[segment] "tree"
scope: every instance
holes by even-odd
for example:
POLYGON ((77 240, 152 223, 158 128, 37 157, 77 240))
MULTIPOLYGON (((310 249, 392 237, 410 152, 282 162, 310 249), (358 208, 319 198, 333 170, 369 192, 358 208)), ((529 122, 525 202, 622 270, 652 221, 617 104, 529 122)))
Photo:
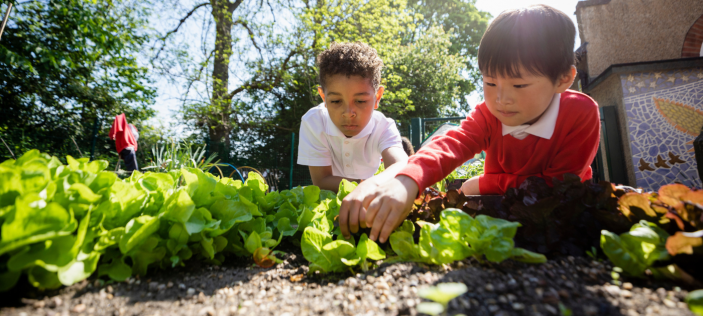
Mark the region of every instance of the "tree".
MULTIPOLYGON (((145 30, 147 9, 139 1, 115 0, 51 0, 15 3, 15 7, 0 43, 0 132, 5 140, 12 144, 17 154, 33 148, 61 156, 68 152, 78 155, 73 149, 80 146, 86 157, 91 145, 90 140, 98 118, 102 123, 97 129, 109 128, 113 115, 123 112, 134 122, 139 122, 153 116, 153 111, 148 107, 153 103, 154 93, 147 76, 147 69, 139 65, 135 56, 149 36, 145 30)), ((102 139, 98 146, 114 145, 102 139)), ((3 147, 2 158, 10 158, 9 154, 3 147)))

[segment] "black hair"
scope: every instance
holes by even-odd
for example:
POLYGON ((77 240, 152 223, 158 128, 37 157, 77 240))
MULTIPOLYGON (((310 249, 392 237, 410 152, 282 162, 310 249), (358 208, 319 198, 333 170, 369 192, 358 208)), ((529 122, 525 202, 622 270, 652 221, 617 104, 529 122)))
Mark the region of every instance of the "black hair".
POLYGON ((478 63, 480 71, 485 75, 491 77, 499 76, 521 78, 519 67, 521 66, 527 71, 534 75, 541 75, 549 77, 555 84, 560 77, 568 72, 574 64, 574 49, 576 30, 572 21, 565 13, 547 5, 534 5, 526 8, 505 11, 498 15, 488 28, 481 40, 478 55, 478 63))
POLYGON ((363 78, 369 78, 375 92, 380 85, 381 79, 381 72, 384 65, 376 50, 363 42, 345 43, 339 43, 333 42, 330 47, 318 55, 317 60, 317 66, 319 70, 319 80, 320 84, 324 89, 327 78, 334 75, 340 74, 348 76, 357 75, 363 78))

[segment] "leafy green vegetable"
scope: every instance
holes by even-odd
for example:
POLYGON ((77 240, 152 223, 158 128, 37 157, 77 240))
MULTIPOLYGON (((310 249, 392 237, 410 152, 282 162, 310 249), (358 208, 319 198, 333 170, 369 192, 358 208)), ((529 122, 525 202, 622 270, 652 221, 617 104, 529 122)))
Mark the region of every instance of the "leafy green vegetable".
POLYGON ((602 231, 601 240, 601 247, 610 260, 617 266, 622 268, 627 273, 636 277, 645 277, 645 272, 656 260, 667 260, 670 256, 666 248, 666 240, 670 235, 655 224, 642 220, 640 223, 633 225, 630 231, 619 236, 608 231, 602 231))

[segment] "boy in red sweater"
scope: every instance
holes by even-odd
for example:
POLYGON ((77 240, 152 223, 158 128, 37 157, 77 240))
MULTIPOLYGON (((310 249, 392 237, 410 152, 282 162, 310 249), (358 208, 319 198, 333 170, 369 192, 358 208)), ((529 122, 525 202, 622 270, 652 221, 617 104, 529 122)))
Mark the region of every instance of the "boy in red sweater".
POLYGON ((600 125, 598 106, 594 100, 584 94, 567 89, 572 85, 575 76, 574 55, 575 26, 566 14, 546 5, 535 5, 527 8, 502 12, 489 26, 480 43, 478 57, 479 68, 483 76, 484 102, 478 105, 456 129, 436 138, 410 158, 407 164, 396 164, 377 176, 362 183, 343 200, 338 221, 345 238, 360 227, 371 227, 370 239, 385 242, 390 234, 407 217, 417 193, 442 179, 460 165, 482 150, 486 150, 485 174, 467 180, 461 188, 466 195, 487 194, 504 194, 508 188, 517 187, 530 176, 542 177, 550 184, 553 177, 561 179, 565 173, 577 174, 584 182, 592 177, 590 166, 598 148, 600 125))

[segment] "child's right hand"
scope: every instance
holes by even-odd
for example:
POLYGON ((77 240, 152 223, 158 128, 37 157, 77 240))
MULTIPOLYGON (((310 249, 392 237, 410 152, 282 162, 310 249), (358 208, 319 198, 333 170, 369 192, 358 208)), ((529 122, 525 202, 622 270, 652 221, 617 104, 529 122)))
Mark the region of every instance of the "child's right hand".
POLYGON ((369 239, 376 241, 378 239, 382 243, 386 242, 389 236, 407 217, 412 208, 413 202, 418 193, 419 189, 416 182, 407 176, 402 175, 392 179, 376 189, 374 193, 375 197, 370 203, 365 215, 366 225, 371 228, 369 239))

